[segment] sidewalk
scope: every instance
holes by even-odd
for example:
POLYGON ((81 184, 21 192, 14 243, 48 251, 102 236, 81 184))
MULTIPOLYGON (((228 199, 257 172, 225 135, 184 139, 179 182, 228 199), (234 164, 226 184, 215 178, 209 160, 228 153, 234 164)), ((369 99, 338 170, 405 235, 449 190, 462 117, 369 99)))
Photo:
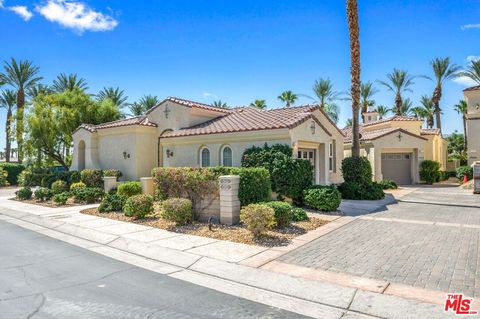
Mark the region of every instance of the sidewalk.
POLYGON ((346 217, 331 216, 332 222, 315 230, 294 239, 289 246, 271 248, 259 247, 189 235, 174 233, 159 229, 92 216, 78 213, 87 206, 62 208, 48 208, 9 200, 5 196, 0 198, 0 219, 115 259, 120 260, 156 272, 240 297, 316 318, 447 318, 440 305, 344 286, 319 279, 307 279, 259 268, 280 256, 350 222, 359 217, 346 217))

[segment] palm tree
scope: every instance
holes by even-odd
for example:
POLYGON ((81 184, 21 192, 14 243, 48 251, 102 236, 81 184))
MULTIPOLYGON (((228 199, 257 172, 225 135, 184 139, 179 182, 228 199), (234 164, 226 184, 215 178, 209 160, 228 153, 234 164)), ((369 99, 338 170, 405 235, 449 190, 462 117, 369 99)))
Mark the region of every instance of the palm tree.
POLYGON ((127 97, 122 89, 121 91, 119 87, 113 88, 115 87, 104 87, 97 95, 98 100, 103 101, 101 100, 110 99, 113 103, 114 105, 120 109, 127 105, 126 101, 127 101, 128 97, 128 95, 127 97))
POLYGON ((337 99, 339 94, 334 89, 333 91, 333 86, 330 80, 331 79, 327 79, 319 78, 321 79, 315 81, 315 83, 313 87, 313 90, 315 94, 319 100, 320 108, 324 109, 326 104, 333 101, 337 99))
POLYGON ((346 5, 346 9, 348 25, 350 46, 351 64, 350 70, 351 78, 351 86, 352 108, 353 117, 352 130, 352 157, 360 157, 359 124, 360 94, 360 43, 359 34, 358 15, 357 0, 347 0, 346 5))
POLYGON ((458 104, 454 105, 454 109, 460 114, 462 114, 463 123, 464 137, 464 151, 467 151, 468 143, 467 144, 467 139, 466 116, 468 108, 468 106, 465 100, 460 100, 458 104))
POLYGON ((214 101, 212 104, 213 107, 222 108, 228 108, 228 107, 227 103, 220 101, 222 100, 216 100, 218 101, 214 101))
POLYGON ((384 106, 380 106, 382 105, 378 106, 377 106, 375 110, 378 114, 379 112, 379 118, 382 119, 391 111, 390 109, 384 106))
POLYGON ((53 82, 52 88, 54 92, 59 93, 67 91, 72 91, 76 89, 84 93, 88 88, 88 86, 85 79, 77 76, 77 74, 70 74, 68 75, 64 73, 60 73, 53 82))
POLYGON ((460 72, 459 76, 464 76, 469 78, 471 79, 480 85, 480 59, 476 60, 472 60, 470 64, 465 71, 460 72))
POLYGON ((371 81, 367 82, 361 83, 360 90, 360 94, 362 110, 362 114, 367 112, 369 107, 371 107, 375 105, 375 101, 373 99, 373 95, 375 95, 378 91, 373 85, 371 81))
POLYGON ((132 116, 139 116, 144 114, 147 110, 144 106, 144 105, 138 102, 130 103, 128 107, 132 116))
POLYGON ((150 109, 155 106, 159 104, 160 102, 159 98, 155 95, 149 95, 151 94, 142 96, 138 102, 138 103, 142 105, 144 109, 144 112, 148 111, 150 109))
POLYGON ((338 104, 332 102, 324 105, 324 109, 325 113, 329 116, 331 120, 337 124, 339 119, 340 113, 340 109, 338 105, 338 104))
POLYGON ((424 95, 425 96, 422 96, 420 101, 421 105, 417 107, 412 109, 412 110, 416 115, 416 117, 427 120, 426 121, 428 129, 429 128, 433 128, 434 124, 435 108, 434 102, 428 96, 424 95))
POLYGON ((457 77, 460 67, 454 64, 450 63, 450 59, 448 58, 436 58, 430 62, 432 67, 435 79, 436 85, 432 97, 432 101, 435 107, 436 123, 437 128, 441 130, 441 110, 439 106, 440 101, 442 96, 442 86, 445 81, 457 77))
POLYGON ((253 102, 251 103, 250 104, 251 107, 255 107, 261 109, 265 109, 267 107, 266 102, 266 101, 262 99, 258 99, 253 102))
POLYGON ((393 72, 388 74, 387 75, 388 82, 386 81, 377 81, 381 84, 385 86, 389 90, 396 94, 395 100, 396 114, 401 116, 402 101, 403 103, 402 93, 406 91, 413 92, 410 88, 414 83, 413 81, 416 77, 409 75, 407 71, 402 70, 394 68, 393 72))
MULTIPOLYGON (((406 98, 405 100, 402 100, 402 104, 400 108, 400 114, 398 115, 407 116, 411 116, 412 114, 411 110, 413 104, 410 98, 406 98)), ((394 109, 391 110, 394 111, 394 109)))
POLYGON ((47 85, 41 84, 37 84, 29 88, 27 92, 29 96, 33 99, 39 95, 40 94, 49 94, 54 92, 51 87, 50 87, 47 85))
POLYGON ((18 155, 18 161, 22 163, 24 154, 23 147, 24 119, 25 97, 25 92, 35 85, 38 82, 43 78, 38 75, 39 71, 39 67, 33 65, 32 61, 26 60, 20 60, 18 63, 13 57, 10 62, 5 61, 5 66, 4 64, 5 73, 1 76, 4 78, 5 82, 16 88, 16 136, 18 155))
POLYGON ((0 96, 0 108, 6 108, 7 112, 6 117, 5 131, 6 151, 5 158, 6 162, 10 162, 11 144, 11 127, 13 120, 13 108, 15 107, 16 99, 16 95, 15 91, 11 90, 3 90, 0 96))
POLYGON ((345 123, 346 127, 351 127, 353 124, 353 122, 351 118, 350 118, 346 120, 346 125, 345 123))
POLYGON ((277 98, 283 102, 286 103, 286 107, 289 107, 295 103, 295 102, 298 98, 297 94, 293 93, 293 92, 289 90, 281 93, 277 98))

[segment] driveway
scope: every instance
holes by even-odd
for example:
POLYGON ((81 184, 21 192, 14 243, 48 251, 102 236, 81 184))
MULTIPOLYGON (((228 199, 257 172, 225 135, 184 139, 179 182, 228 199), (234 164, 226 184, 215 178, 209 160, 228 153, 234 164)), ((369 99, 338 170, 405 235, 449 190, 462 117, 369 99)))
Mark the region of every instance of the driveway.
POLYGON ((342 227, 316 240, 280 257, 278 261, 295 265, 348 274, 445 292, 461 292, 474 297, 480 296, 480 257, 479 253, 480 229, 480 196, 471 194, 454 186, 435 186, 431 187, 420 187, 402 198, 395 204, 390 205, 385 209, 369 214, 364 214, 342 227))

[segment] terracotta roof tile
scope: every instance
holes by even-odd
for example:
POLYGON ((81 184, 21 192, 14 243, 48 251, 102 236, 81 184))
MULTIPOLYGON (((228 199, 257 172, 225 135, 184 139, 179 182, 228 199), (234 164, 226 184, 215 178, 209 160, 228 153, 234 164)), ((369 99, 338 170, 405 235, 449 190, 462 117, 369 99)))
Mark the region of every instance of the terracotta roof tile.
POLYGON ((420 131, 421 135, 439 135, 441 133, 440 129, 436 128, 422 128, 420 131))
POLYGON ((465 91, 469 91, 480 90, 480 85, 475 86, 471 87, 470 87, 463 90, 465 93, 465 91))
POLYGON ((110 122, 99 124, 100 125, 82 124, 78 129, 83 128, 91 132, 95 132, 99 129, 104 129, 118 127, 136 125, 144 126, 157 127, 156 123, 151 122, 150 123, 148 119, 144 114, 143 116, 139 116, 110 122))
POLYGON ((192 107, 207 110, 219 112, 224 113, 231 113, 231 109, 215 107, 207 104, 197 102, 185 99, 174 97, 167 97, 167 98, 157 105, 148 110, 146 114, 148 114, 153 111, 156 107, 163 103, 163 102, 168 101, 182 105, 189 107, 192 107))
POLYGON ((420 119, 413 117, 405 116, 395 115, 393 116, 388 118, 382 119, 376 121, 370 122, 366 124, 360 124, 363 126, 369 126, 384 123, 391 121, 421 121, 420 119))
MULTIPOLYGON (((394 132, 399 131, 412 136, 425 140, 425 138, 415 134, 409 132, 401 128, 397 127, 386 128, 364 132, 363 128, 364 127, 360 126, 359 131, 361 135, 360 141, 363 142, 371 141, 381 137, 385 136, 394 132)), ((344 139, 344 143, 352 143, 352 129, 349 127, 343 129, 345 137, 344 139)))

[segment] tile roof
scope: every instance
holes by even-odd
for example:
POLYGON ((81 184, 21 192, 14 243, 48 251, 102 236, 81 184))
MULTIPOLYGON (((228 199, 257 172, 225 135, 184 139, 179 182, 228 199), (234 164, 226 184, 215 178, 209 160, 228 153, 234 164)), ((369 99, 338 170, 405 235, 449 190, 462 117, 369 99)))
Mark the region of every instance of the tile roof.
POLYGON ((480 90, 480 85, 475 86, 471 87, 470 87, 463 90, 465 93, 465 91, 469 91, 480 90))
POLYGON ((366 124, 360 124, 363 126, 369 126, 384 123, 391 121, 421 121, 420 119, 413 117, 397 115, 395 115, 393 116, 388 118, 382 119, 376 121, 370 122, 366 124))
POLYGON ((189 107, 192 107, 206 110, 219 112, 224 113, 231 113, 232 109, 215 107, 207 104, 197 102, 185 99, 183 99, 175 97, 167 97, 167 98, 157 105, 148 110, 146 114, 148 114, 154 110, 157 107, 166 101, 168 101, 182 105, 189 107))
MULTIPOLYGON (((371 141, 390 134, 394 132, 399 131, 412 136, 425 140, 425 138, 415 134, 409 132, 403 129, 398 127, 394 127, 375 130, 369 131, 364 132, 362 126, 360 126, 359 131, 361 136, 359 141, 364 142, 371 141)), ((352 143, 352 131, 351 127, 342 129, 345 136, 344 143, 352 143)))
POLYGON ((421 135, 439 135, 441 133, 440 129, 436 128, 422 128, 420 131, 421 135))
POLYGON ((253 107, 248 107, 231 109, 230 114, 213 119, 201 124, 167 133, 163 137, 174 137, 198 135, 237 132, 286 128, 291 128, 302 123, 306 120, 312 117, 312 112, 320 107, 314 105, 307 105, 303 106, 265 110, 261 110, 253 107))
POLYGON ((80 125, 77 129, 83 128, 91 132, 95 132, 99 129, 104 129, 118 127, 136 125, 144 126, 157 127, 156 123, 151 122, 150 123, 148 119, 144 114, 143 116, 139 116, 110 122, 99 124, 100 125, 84 124, 80 125))

